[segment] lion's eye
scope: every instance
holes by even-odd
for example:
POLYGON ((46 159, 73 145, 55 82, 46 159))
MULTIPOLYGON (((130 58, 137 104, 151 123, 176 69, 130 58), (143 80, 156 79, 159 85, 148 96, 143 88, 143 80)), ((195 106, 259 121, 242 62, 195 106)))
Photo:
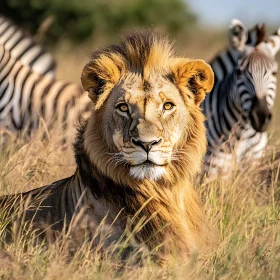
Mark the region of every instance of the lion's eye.
POLYGON ((120 103, 122 104, 119 104, 115 107, 118 109, 122 112, 128 112, 129 108, 128 110, 128 105, 124 103, 120 103))
POLYGON ((171 102, 166 102, 163 106, 164 109, 167 110, 171 110, 175 105, 171 102))

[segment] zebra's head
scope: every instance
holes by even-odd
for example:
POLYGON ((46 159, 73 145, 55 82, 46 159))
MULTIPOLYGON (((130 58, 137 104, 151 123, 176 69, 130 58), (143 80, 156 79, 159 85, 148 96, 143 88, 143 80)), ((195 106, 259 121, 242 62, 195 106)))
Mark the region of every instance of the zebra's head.
POLYGON ((243 23, 236 19, 231 22, 229 29, 229 42, 232 49, 236 50, 237 60, 237 64, 234 72, 237 88, 238 96, 235 97, 239 100, 240 107, 243 116, 249 119, 253 128, 258 132, 262 132, 266 131, 272 117, 272 110, 276 93, 276 84, 277 80, 276 75, 278 67, 275 57, 280 48, 280 28, 275 34, 271 36, 264 42, 263 37, 263 33, 258 35, 262 37, 262 39, 256 37, 256 42, 247 43, 248 33, 243 23))

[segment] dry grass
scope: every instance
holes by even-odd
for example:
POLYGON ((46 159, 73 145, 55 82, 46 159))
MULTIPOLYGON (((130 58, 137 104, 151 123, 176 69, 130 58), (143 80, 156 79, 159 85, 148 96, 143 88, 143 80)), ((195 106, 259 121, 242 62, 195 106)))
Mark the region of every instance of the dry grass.
MULTIPOLYGON (((121 267, 118 261, 106 256, 101 258, 100 253, 91 251, 86 243, 69 258, 69 244, 66 238, 55 243, 47 248, 43 243, 35 246, 30 236, 25 236, 8 245, 0 238, 1 251, 0 256, 0 275, 1 279, 125 279, 276 279, 280 278, 280 201, 278 173, 278 159, 274 157, 280 147, 275 140, 279 134, 277 123, 280 119, 280 94, 279 89, 275 109, 274 122, 270 130, 275 132, 270 143, 271 150, 263 161, 253 163, 241 172, 237 172, 230 178, 213 181, 209 183, 201 183, 197 188, 203 202, 206 218, 213 227, 217 229, 218 237, 218 246, 208 255, 193 255, 190 260, 179 260, 164 268, 158 267, 148 260, 141 266, 132 266, 128 263, 121 267)), ((0 194, 14 193, 29 190, 68 176, 73 173, 75 166, 71 148, 64 150, 58 148, 60 141, 55 133, 50 135, 48 140, 42 141, 39 133, 29 142, 11 135, 1 151, 0 164, 0 194)), ((78 82, 82 67, 86 62, 89 45, 75 49, 66 46, 60 46, 56 52, 59 67, 58 72, 60 78, 78 82)), ((186 39, 187 43, 185 52, 188 56, 209 59, 222 45, 221 40, 215 40, 214 34, 209 34, 198 43, 196 36, 186 39)), ((2 238, 5 222, 0 214, 0 235, 2 238)))
MULTIPOLYGON (((102 257, 99 252, 90 251, 88 244, 84 245, 69 257, 70 244, 66 237, 48 247, 43 244, 34 245, 33 240, 29 235, 23 236, 10 244, 5 244, 2 238, 5 225, 5 220, 1 218, 0 227, 1 238, 0 271, 1 279, 137 279, 261 279, 277 279, 280 275, 279 261, 280 257, 280 202, 278 175, 279 159, 274 157, 278 149, 274 148, 263 161, 250 166, 241 172, 237 172, 230 178, 201 184, 197 188, 203 202, 207 220, 217 229, 219 242, 216 248, 207 255, 193 255, 190 260, 180 260, 162 269, 148 260, 140 267, 128 263, 122 264, 108 256, 102 257)), ((57 136, 50 135, 50 140, 42 142, 39 137, 35 137, 33 141, 29 143, 15 139, 11 139, 2 154, 0 165, 1 174, 0 181, 1 193, 12 193, 35 188, 67 176, 73 172, 74 168, 71 149, 65 150, 57 149, 58 142, 57 136)))

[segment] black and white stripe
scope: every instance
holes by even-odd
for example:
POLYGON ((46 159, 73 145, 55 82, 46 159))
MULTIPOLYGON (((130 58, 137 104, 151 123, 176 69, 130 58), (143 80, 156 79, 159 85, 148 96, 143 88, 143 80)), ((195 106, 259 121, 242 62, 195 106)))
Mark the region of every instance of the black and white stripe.
POLYGON ((45 51, 44 48, 37 44, 35 40, 24 31, 17 26, 9 19, 2 15, 0 15, 0 45, 1 73, 4 67, 8 69, 12 68, 11 61, 15 61, 19 60, 23 65, 27 65, 36 73, 47 76, 54 77, 55 73, 55 62, 51 54, 45 51))
POLYGON ((41 119, 49 129, 54 123, 72 128, 81 113, 85 117, 90 103, 86 92, 83 91, 80 86, 63 81, 58 81, 54 78, 55 72, 55 64, 52 56, 48 53, 40 46, 36 44, 32 37, 27 36, 7 18, 0 16, 0 126, 15 132, 30 132, 38 128, 41 119))
POLYGON ((252 158, 256 158, 260 157, 267 143, 267 134, 266 130, 271 118, 271 110, 273 106, 276 93, 276 73, 278 65, 275 59, 275 55, 280 47, 280 30, 276 34, 269 37, 267 41, 264 41, 264 26, 257 26, 248 33, 242 23, 238 20, 232 20, 229 30, 229 37, 230 47, 216 56, 210 63, 215 74, 215 84, 212 92, 208 94, 203 104, 203 109, 206 116, 206 121, 208 145, 208 149, 205 159, 205 171, 210 175, 214 175, 218 172, 224 173, 228 171, 232 163, 236 164, 240 166, 242 160, 252 158))
POLYGON ((70 124, 71 128, 77 120, 80 114, 86 115, 90 101, 87 93, 83 91, 81 87, 76 84, 57 80, 48 76, 44 76, 34 72, 27 65, 22 65, 20 61, 15 61, 11 70, 8 75, 0 73, 0 122, 1 126, 13 131, 17 132, 26 130, 28 133, 38 128, 40 119, 49 127, 53 126, 54 121, 61 126, 70 124))

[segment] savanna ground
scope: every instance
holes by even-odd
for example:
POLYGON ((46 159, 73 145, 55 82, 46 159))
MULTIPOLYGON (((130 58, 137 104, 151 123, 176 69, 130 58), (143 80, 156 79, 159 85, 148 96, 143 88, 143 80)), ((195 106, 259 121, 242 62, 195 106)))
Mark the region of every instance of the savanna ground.
MULTIPOLYGON (((67 247, 68 242, 66 238, 52 245, 47 250, 42 243, 34 246, 28 237, 22 237, 10 245, 1 240, 0 267, 0 273, 1 279, 149 279, 280 279, 280 201, 278 173, 278 165, 276 153, 280 150, 278 143, 280 115, 280 89, 278 93, 274 113, 273 123, 270 128, 270 147, 266 157, 261 162, 252 162, 240 172, 234 172, 233 176, 226 179, 218 179, 209 183, 203 182, 196 187, 202 199, 206 219, 217 233, 217 244, 210 253, 202 255, 194 255, 187 261, 181 259, 163 268, 159 267, 148 261, 141 266, 130 266, 120 269, 117 263, 106 257, 100 258, 99 253, 90 251, 86 244, 69 258, 67 247)), ((0 186, 1 194, 11 193, 24 191, 50 183, 55 180, 66 177, 74 172, 75 166, 71 149, 63 150, 57 148, 59 132, 49 133, 48 139, 43 142, 39 134, 33 137, 32 141, 27 142, 11 134, 8 146, 1 150, 0 165, 0 186)), ((190 57, 208 60, 220 49, 226 44, 226 33, 221 32, 197 30, 187 38, 178 38, 179 51, 190 57)), ((67 44, 61 44, 53 51, 58 61, 58 76, 66 80, 78 82, 82 68, 87 61, 89 52, 105 42, 94 42, 80 47, 71 47, 67 44)), ((0 222, 0 229, 1 237, 5 226, 5 222, 0 222)))

